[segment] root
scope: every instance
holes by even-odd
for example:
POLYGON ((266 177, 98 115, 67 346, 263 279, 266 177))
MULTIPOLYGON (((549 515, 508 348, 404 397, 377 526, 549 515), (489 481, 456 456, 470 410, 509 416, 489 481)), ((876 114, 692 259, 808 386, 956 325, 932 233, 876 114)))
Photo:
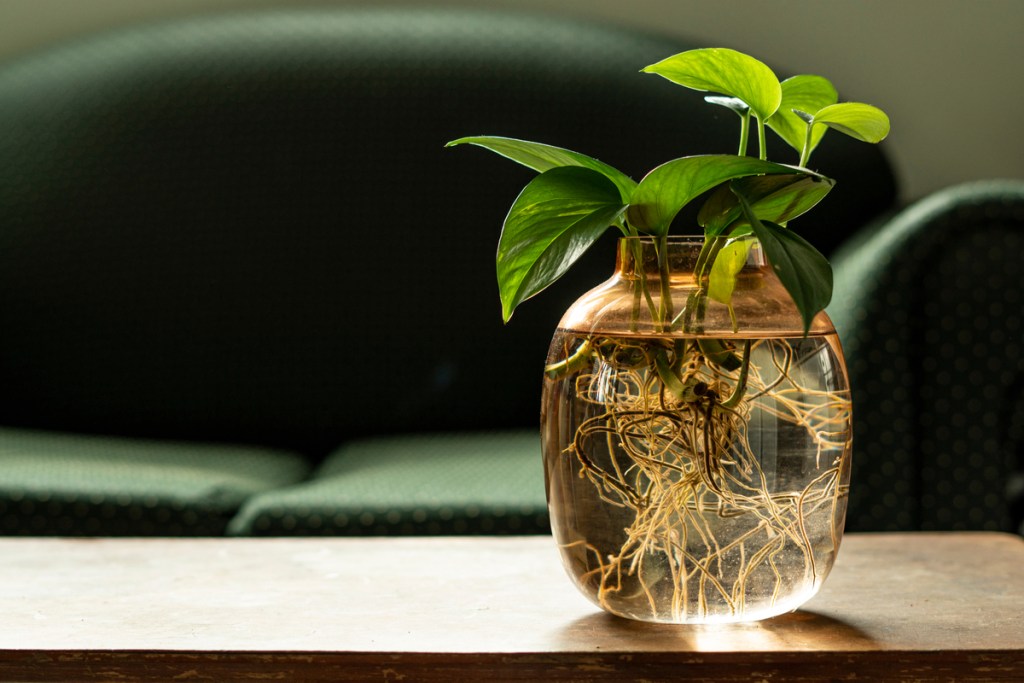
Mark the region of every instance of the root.
POLYGON ((742 341, 743 367, 730 371, 713 363, 697 343, 669 339, 637 340, 592 337, 567 340, 564 361, 548 367, 572 367, 572 374, 557 379, 573 392, 581 418, 563 455, 574 461, 576 474, 590 482, 601 501, 623 511, 627 522, 614 544, 580 539, 589 570, 579 580, 595 584, 599 602, 614 613, 619 600, 636 599, 658 619, 676 622, 723 614, 741 616, 752 601, 775 603, 793 583, 794 556, 801 574, 794 581, 816 583, 821 579, 819 554, 837 549, 839 508, 846 494, 841 475, 850 440, 850 403, 847 391, 827 391, 808 386, 804 378, 825 345, 801 358, 797 347, 783 339, 742 341), (797 489, 776 480, 775 463, 763 463, 760 446, 751 445, 750 427, 753 418, 791 426, 816 450, 816 468, 797 489), (832 548, 823 548, 809 528, 812 520, 824 520, 832 548))

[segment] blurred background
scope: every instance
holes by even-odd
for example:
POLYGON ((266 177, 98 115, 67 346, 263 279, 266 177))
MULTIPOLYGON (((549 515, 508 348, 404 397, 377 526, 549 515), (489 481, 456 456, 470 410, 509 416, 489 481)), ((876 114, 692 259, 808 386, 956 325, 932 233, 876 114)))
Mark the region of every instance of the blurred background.
MULTIPOLYGON (((1024 107, 1024 87, 1019 71, 1024 63, 1024 3, 1020 0, 771 0, 449 0, 443 5, 529 9, 628 25, 659 33, 693 38, 699 44, 734 47, 752 53, 786 73, 819 72, 831 78, 845 99, 864 99, 862 92, 891 115, 894 132, 885 144, 896 165, 905 202, 961 181, 1003 177, 1024 177, 1024 137, 1019 124, 1024 107)), ((244 8, 294 5, 283 0, 5 0, 0 3, 0 59, 95 31, 144 21, 244 8)), ((431 0, 378 0, 374 5, 428 6, 439 3, 431 0)), ((336 0, 307 2, 298 4, 368 4, 336 0)))
MULTIPOLYGON (((474 519, 507 519, 505 503, 483 516, 461 474, 466 463, 479 467, 481 488, 491 495, 490 444, 425 446, 417 440, 359 451, 376 466, 351 482, 351 442, 432 433, 536 427, 538 372, 556 320, 578 294, 609 275, 611 249, 593 249, 564 280, 502 327, 493 277, 494 239, 509 202, 532 173, 481 153, 448 153, 440 143, 463 134, 497 133, 553 142, 611 160, 633 174, 725 134, 732 148, 735 118, 723 110, 695 120, 684 106, 705 109, 698 96, 677 99, 673 85, 638 78, 639 67, 691 46, 729 46, 754 54, 785 74, 820 73, 832 78, 844 100, 867 100, 891 114, 894 132, 881 146, 894 163, 904 202, 930 198, 891 221, 871 223, 835 255, 838 297, 830 311, 843 338, 859 405, 851 529, 1022 528, 1024 440, 1024 278, 1024 135, 1021 131, 1024 0, 380 0, 373 7, 413 12, 264 12, 268 9, 364 9, 368 0, 0 0, 0 104, 0 218, 14 229, 0 230, 0 409, 4 426, 190 442, 244 444, 288 449, 256 483, 230 484, 241 471, 234 451, 195 458, 189 448, 112 458, 104 448, 81 453, 48 435, 32 450, 48 455, 11 461, 0 442, 0 480, 22 482, 5 504, 0 490, 0 532, 153 535, 251 533, 367 533, 441 528, 456 517, 421 514, 382 524, 416 492, 427 491, 433 512, 463 510, 463 532, 474 519), (52 50, 86 36, 165 21, 170 25, 52 50), (81 512, 79 471, 88 470, 102 496, 81 512), (471 9, 471 22, 421 9, 471 9), (516 21, 509 9, 548 13, 538 22, 516 21), (197 481, 227 482, 207 487, 210 497, 195 498, 197 481), (46 482, 35 502, 23 496, 36 480, 46 482), (965 181, 1017 179, 945 191, 965 181)), ((826 252, 894 204, 894 183, 877 149, 831 135, 811 164, 846 171, 807 235, 826 252)), ((522 512, 516 530, 546 528, 535 449, 524 440, 509 460, 522 512)))

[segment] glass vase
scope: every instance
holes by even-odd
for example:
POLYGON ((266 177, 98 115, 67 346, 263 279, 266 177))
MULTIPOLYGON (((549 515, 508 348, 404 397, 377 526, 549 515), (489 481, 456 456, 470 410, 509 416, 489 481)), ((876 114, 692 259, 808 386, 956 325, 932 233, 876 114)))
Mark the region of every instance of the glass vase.
POLYGON ((563 316, 548 352, 542 403, 543 456, 552 529, 566 570, 583 594, 607 612, 638 620, 677 623, 709 623, 757 620, 794 610, 816 593, 832 567, 842 537, 850 473, 851 407, 846 369, 836 332, 824 312, 816 316, 807 334, 798 310, 754 240, 729 253, 741 263, 736 274, 709 285, 710 264, 719 246, 693 238, 622 238, 613 277, 578 299, 563 316))

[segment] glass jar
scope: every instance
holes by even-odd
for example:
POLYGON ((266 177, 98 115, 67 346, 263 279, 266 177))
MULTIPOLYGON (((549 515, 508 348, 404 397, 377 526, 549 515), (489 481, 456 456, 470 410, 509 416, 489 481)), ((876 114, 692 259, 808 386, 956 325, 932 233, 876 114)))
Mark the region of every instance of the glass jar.
POLYGON ((817 592, 838 552, 844 523, 850 470, 851 408, 847 374, 838 338, 828 316, 819 313, 806 336, 800 313, 753 239, 728 250, 737 265, 709 291, 710 250, 696 238, 622 238, 614 276, 576 301, 563 316, 549 349, 542 403, 542 439, 551 526, 568 574, 588 599, 613 614, 640 620, 677 623, 705 623, 756 620, 794 610, 817 592))

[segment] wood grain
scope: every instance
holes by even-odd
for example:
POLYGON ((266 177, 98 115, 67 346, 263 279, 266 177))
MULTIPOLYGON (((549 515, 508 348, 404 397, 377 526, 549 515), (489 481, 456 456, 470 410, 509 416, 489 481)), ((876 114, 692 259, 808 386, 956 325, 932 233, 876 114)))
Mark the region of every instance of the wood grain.
POLYGON ((875 680, 946 681, 1024 680, 1024 541, 1014 536, 984 533, 921 534, 848 535, 834 570, 820 594, 795 613, 753 624, 707 627, 651 625, 606 616, 577 593, 562 570, 552 538, 226 539, 0 539, 0 680, 367 680, 371 681, 540 680, 875 680))

